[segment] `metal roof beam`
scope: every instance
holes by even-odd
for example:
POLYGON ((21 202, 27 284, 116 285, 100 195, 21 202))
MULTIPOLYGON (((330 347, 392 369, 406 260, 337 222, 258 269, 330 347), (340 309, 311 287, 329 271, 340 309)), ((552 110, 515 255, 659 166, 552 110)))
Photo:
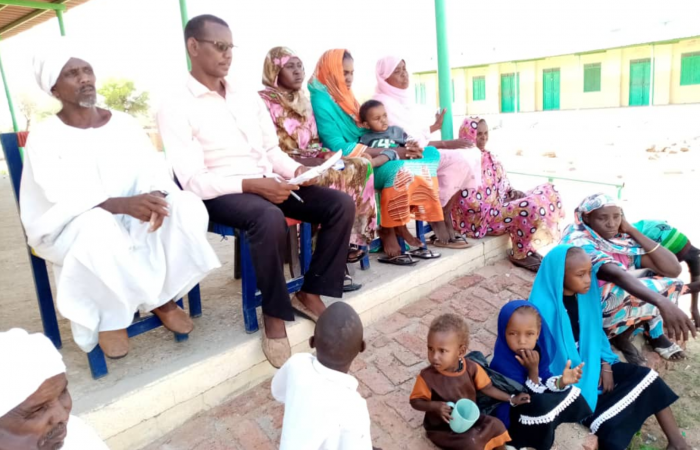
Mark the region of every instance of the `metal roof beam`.
MULTIPOLYGON (((42 15, 52 9, 38 9, 1 28, 0 29, 0 36, 42 15)), ((70 0, 58 0, 51 5, 61 6, 65 9, 65 4, 70 0)), ((0 4, 5 3, 11 1, 11 0, 0 0, 0 4)), ((20 0, 12 0, 14 2, 20 2, 20 0)), ((36 1, 31 3, 37 3, 36 1)))
POLYGON ((66 7, 63 2, 49 3, 27 0, 0 0, 0 5, 11 6, 23 7, 40 10, 59 10, 64 11, 66 7))

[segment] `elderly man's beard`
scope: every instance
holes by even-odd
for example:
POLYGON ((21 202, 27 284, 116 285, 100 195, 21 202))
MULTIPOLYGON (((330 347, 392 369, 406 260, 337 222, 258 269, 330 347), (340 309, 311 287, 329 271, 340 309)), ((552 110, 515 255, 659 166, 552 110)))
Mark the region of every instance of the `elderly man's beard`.
POLYGON ((63 447, 65 439, 67 428, 67 423, 59 423, 39 442, 39 448, 43 450, 57 450, 63 447), (63 437, 60 441, 56 442, 52 442, 58 435, 63 437))
POLYGON ((95 107, 97 102, 96 95, 96 91, 94 86, 84 86, 79 90, 78 94, 79 98, 78 103, 79 106, 85 108, 91 108, 95 107))

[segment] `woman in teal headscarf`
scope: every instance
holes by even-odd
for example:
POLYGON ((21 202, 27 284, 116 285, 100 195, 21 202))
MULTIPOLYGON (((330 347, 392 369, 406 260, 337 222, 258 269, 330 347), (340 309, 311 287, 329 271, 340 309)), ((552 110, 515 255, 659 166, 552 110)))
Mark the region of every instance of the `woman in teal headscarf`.
POLYGON ((647 368, 620 362, 612 351, 603 326, 601 302, 596 274, 589 257, 582 249, 568 245, 559 245, 550 251, 542 263, 532 289, 530 300, 539 310, 543 320, 549 328, 556 343, 554 355, 549 355, 551 373, 561 373, 569 360, 573 367, 585 362, 582 377, 577 385, 594 414, 582 422, 598 437, 598 442, 600 450, 622 450, 626 448, 634 435, 649 416, 655 415, 669 442, 668 449, 690 449, 683 437, 669 406, 679 398, 654 371, 647 368))
MULTIPOLYGON (((413 214, 417 220, 424 220, 442 227, 444 218, 438 192, 437 170, 439 162, 439 152, 433 147, 420 148, 416 146, 396 149, 400 159, 388 162, 374 169, 375 190, 379 195, 377 222, 381 227, 379 233, 387 258, 380 258, 381 262, 403 265, 414 264, 409 255, 402 255, 396 239, 396 233, 404 238, 411 246, 422 247, 422 243, 409 233, 406 226, 413 214)), ((341 48, 324 52, 308 85, 319 134, 324 146, 334 151, 342 150, 345 157, 377 157, 382 150, 367 147, 359 143, 360 137, 368 131, 358 125, 359 105, 351 90, 353 74, 353 60, 349 53, 341 48)), ((429 250, 418 250, 415 256, 430 257, 429 250)))
POLYGON ((677 277, 682 270, 675 255, 658 243, 648 238, 628 223, 618 202, 606 194, 594 194, 584 199, 575 211, 575 222, 565 230, 562 242, 583 248, 592 260, 594 269, 601 281, 601 301, 603 305, 603 326, 612 343, 623 353, 629 362, 641 364, 645 361, 630 341, 631 335, 644 331, 652 348, 664 358, 670 360, 676 360, 686 357, 679 345, 671 342, 664 332, 666 326, 671 338, 687 340, 690 333, 695 337, 695 327, 692 322, 677 306, 679 296, 689 291, 677 277), (645 273, 636 273, 641 269, 645 273))

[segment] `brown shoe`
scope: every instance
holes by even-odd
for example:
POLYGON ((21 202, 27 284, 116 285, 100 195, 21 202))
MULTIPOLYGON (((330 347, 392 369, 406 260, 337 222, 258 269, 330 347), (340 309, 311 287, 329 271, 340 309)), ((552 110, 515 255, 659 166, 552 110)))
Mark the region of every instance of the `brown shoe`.
POLYGON ((301 315, 305 317, 314 322, 318 322, 319 316, 312 311, 301 302, 296 293, 291 297, 291 307, 295 310, 301 315))
POLYGON ((193 331, 194 326, 193 322, 186 312, 177 305, 173 300, 151 311, 159 317, 165 327, 172 332, 180 334, 188 334, 193 331))
POLYGON ((291 349, 288 337, 278 338, 268 338, 265 329, 263 319, 262 336, 262 349, 270 364, 274 367, 279 369, 291 356, 291 349))
POLYGON ((105 331, 99 333, 99 345, 106 356, 112 359, 119 359, 125 357, 129 351, 129 340, 126 328, 121 330, 105 331))

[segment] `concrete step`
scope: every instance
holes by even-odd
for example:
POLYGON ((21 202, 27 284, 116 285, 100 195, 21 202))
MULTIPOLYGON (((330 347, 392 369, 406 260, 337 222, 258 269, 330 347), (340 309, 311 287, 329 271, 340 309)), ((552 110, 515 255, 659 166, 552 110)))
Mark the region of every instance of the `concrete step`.
MULTIPOLYGON (((132 368, 131 374, 120 361, 114 364, 120 372, 111 380, 101 383, 82 380, 84 387, 76 398, 74 411, 94 427, 112 450, 131 450, 141 448, 174 429, 198 413, 207 410, 271 377, 275 370, 267 363, 260 346, 260 333, 245 335, 240 322, 240 299, 236 300, 239 309, 237 317, 231 317, 231 325, 226 327, 226 315, 233 314, 227 302, 225 310, 217 310, 217 305, 207 307, 206 289, 203 298, 205 308, 203 317, 197 320, 197 326, 204 335, 200 340, 195 333, 185 345, 162 344, 164 337, 156 332, 145 334, 137 347, 147 349, 153 344, 177 353, 177 357, 154 355, 147 361, 142 355, 128 356, 145 365, 132 368), (202 329, 213 322, 213 328, 221 327, 214 332, 202 329)), ((472 247, 465 250, 440 250, 442 257, 434 260, 421 260, 414 268, 380 264, 373 255, 371 270, 354 274, 355 281, 364 285, 362 289, 345 297, 344 301, 352 305, 360 314, 364 324, 369 325, 426 295, 438 287, 504 257, 510 243, 506 236, 472 242, 472 247)), ((308 339, 313 331, 313 322, 298 320, 288 326, 288 336, 294 352, 308 351, 308 339)))

